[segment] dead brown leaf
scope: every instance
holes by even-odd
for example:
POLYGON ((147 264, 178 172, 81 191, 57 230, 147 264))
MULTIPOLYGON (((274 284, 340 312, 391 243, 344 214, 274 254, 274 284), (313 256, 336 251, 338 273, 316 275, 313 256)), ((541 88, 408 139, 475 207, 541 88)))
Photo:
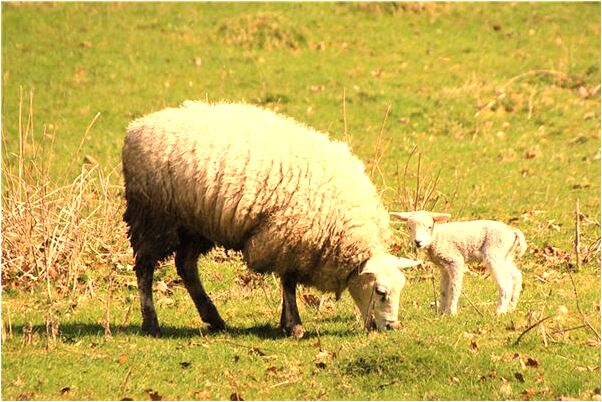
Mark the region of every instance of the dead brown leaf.
POLYGON ((161 395, 156 391, 155 391, 152 389, 146 389, 145 391, 148 395, 151 401, 158 401, 162 400, 162 395, 161 395))
POLYGON ((532 388, 525 388, 521 393, 521 400, 530 400, 535 394, 536 393, 534 389, 532 388))
POLYGON ((526 364, 527 367, 538 367, 539 365, 538 361, 537 360, 532 358, 528 358, 526 364))
POLYGON ((514 375, 514 376, 519 382, 524 383, 525 381, 524 376, 523 374, 519 372, 515 372, 514 375))
POLYGON ((500 391, 502 395, 506 398, 507 398, 511 397, 512 393, 512 388, 510 383, 506 381, 504 382, 503 382, 500 388, 500 391))
POLYGON ((276 366, 271 365, 266 368, 266 373, 268 373, 270 375, 276 375, 279 370, 276 366))
POLYGON ((536 148, 532 148, 525 151, 523 155, 525 159, 532 159, 537 158, 542 156, 542 152, 539 147, 534 147, 536 148))
POLYGON ((194 398, 198 400, 211 400, 213 399, 208 391, 204 390, 199 390, 194 393, 194 398))
POLYGON ((17 400, 20 401, 27 401, 32 400, 33 393, 31 391, 27 391, 18 395, 17 400))
POLYGON ((126 363, 124 362, 128 361, 128 355, 124 353, 123 353, 118 356, 117 361, 119 364, 126 363))
POLYGON ((233 401, 244 401, 243 397, 237 392, 233 392, 230 396, 230 400, 233 401))
POLYGON ((495 378, 497 377, 497 373, 495 370, 491 370, 486 376, 482 376, 478 379, 482 382, 483 382, 489 379, 495 378))
POLYGON ((304 304, 311 307, 318 308, 320 305, 320 298, 312 294, 308 293, 304 293, 301 295, 301 299, 304 304))
POLYGON ((370 71, 370 75, 374 78, 380 78, 382 77, 384 73, 382 68, 378 68, 370 71))
POLYGON ((595 118, 596 116, 595 112, 589 112, 585 114, 583 118, 585 119, 583 120, 587 120, 595 118))

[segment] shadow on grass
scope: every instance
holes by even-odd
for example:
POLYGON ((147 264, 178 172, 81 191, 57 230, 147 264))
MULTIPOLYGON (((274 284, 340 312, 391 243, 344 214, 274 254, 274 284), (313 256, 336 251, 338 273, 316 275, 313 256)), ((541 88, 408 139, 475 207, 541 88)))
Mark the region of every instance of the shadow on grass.
MULTIPOLYGON (((225 336, 233 338, 256 337, 261 339, 272 340, 287 338, 278 327, 267 324, 259 324, 249 327, 234 327, 228 326, 225 332, 214 332, 205 327, 187 327, 161 326, 162 338, 173 339, 191 339, 203 337, 221 337, 225 336)), ((77 341, 80 337, 91 336, 104 337, 104 329, 100 324, 88 323, 66 323, 60 325, 60 338, 67 343, 77 341)), ((333 336, 346 337, 357 336, 358 332, 352 328, 341 330, 326 329, 322 331, 318 325, 317 330, 311 330, 307 328, 303 339, 309 340, 323 336, 333 336)), ((138 325, 128 324, 130 325, 112 325, 110 329, 113 337, 136 335, 145 336, 138 325)), ((16 336, 27 336, 27 333, 35 333, 44 336, 47 330, 46 326, 38 324, 30 327, 22 325, 14 325, 13 329, 16 336)))

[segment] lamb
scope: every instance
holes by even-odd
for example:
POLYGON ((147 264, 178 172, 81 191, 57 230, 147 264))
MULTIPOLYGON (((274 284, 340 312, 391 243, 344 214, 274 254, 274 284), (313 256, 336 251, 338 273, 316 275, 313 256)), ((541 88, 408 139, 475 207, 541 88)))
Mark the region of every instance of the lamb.
POLYGON ((526 241, 523 232, 498 221, 484 220, 445 223, 451 216, 447 214, 418 211, 416 212, 394 212, 390 214, 406 222, 411 231, 411 242, 418 248, 425 248, 428 252, 429 257, 441 270, 439 310, 443 313, 457 314, 458 304, 462 286, 465 263, 478 260, 483 262, 490 271, 497 284, 499 292, 499 299, 496 310, 497 314, 503 314, 516 308, 522 287, 522 274, 513 262, 514 257, 521 257, 527 249, 526 241))
POLYGON ((258 107, 242 104, 186 101, 181 107, 164 109, 133 121, 128 128, 122 153, 126 206, 124 217, 133 251, 143 320, 142 331, 160 337, 160 330, 152 296, 153 273, 158 262, 175 254, 175 265, 202 319, 213 330, 225 330, 225 324, 203 286, 198 274, 197 259, 217 245, 241 251, 248 267, 257 272, 275 272, 281 279, 283 298, 280 326, 286 334, 301 338, 304 332, 296 303, 296 284, 305 284, 326 292, 335 292, 338 297, 348 288, 368 327, 380 329, 399 328, 398 315, 400 292, 406 280, 400 268, 418 265, 422 262, 393 256, 386 251, 389 239, 389 218, 360 160, 353 156, 346 144, 329 140, 327 136, 289 118, 258 107))

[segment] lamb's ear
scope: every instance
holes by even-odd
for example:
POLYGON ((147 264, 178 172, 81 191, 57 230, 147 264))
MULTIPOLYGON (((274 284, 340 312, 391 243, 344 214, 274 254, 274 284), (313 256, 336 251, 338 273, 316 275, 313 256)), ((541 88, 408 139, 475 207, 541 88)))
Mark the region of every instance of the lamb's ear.
POLYGON ((443 223, 447 221, 451 218, 451 214, 443 213, 429 212, 429 214, 433 219, 435 222, 439 223, 443 223))
POLYGON ((401 257, 399 257, 398 260, 398 268, 400 269, 412 267, 420 265, 423 265, 423 261, 419 260, 414 260, 401 257))
POLYGON ((403 221, 407 221, 410 217, 412 213, 410 212, 390 212, 389 214, 392 216, 397 218, 403 221))

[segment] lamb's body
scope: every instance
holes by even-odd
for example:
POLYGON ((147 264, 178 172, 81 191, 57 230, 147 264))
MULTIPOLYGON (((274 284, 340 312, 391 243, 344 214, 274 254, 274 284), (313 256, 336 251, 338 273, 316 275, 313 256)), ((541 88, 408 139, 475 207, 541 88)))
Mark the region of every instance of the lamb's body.
MULTIPOLYGON (((497 250, 509 252, 514 247, 516 239, 515 233, 523 234, 501 222, 489 220, 477 220, 473 221, 452 222, 435 225, 435 234, 431 243, 427 249, 432 262, 443 262, 449 259, 449 256, 462 257, 465 262, 483 261, 484 258, 493 253, 497 254, 497 250)), ((525 251, 521 249, 519 257, 525 251)))
MULTIPOLYGON (((276 272, 282 277, 285 290, 298 282, 339 293, 347 287, 350 275, 372 257, 385 254, 389 235, 388 216, 372 184, 365 174, 363 164, 351 154, 345 144, 330 141, 326 136, 292 120, 253 106, 238 104, 208 104, 186 101, 183 107, 166 109, 141 118, 130 124, 123 151, 123 166, 126 189, 127 209, 124 218, 129 223, 131 240, 137 259, 137 266, 150 266, 176 252, 176 266, 180 249, 182 273, 196 265, 196 257, 215 244, 242 251, 249 268, 261 272, 276 272), (189 243, 195 243, 192 251, 187 249, 189 243)), ((216 327, 224 326, 208 312, 216 327)), ((203 319, 207 320, 197 302, 203 319)))
POLYGON ((513 258, 523 256, 527 247, 523 232, 498 221, 483 220, 443 223, 435 223, 437 220, 441 222, 448 219, 450 215, 440 214, 431 214, 424 212, 394 213, 392 214, 405 220, 412 231, 412 240, 416 246, 427 250, 430 259, 441 268, 441 295, 439 309, 456 315, 462 286, 464 269, 467 262, 480 261, 490 270, 498 286, 499 294, 499 301, 496 309, 497 313, 504 313, 516 307, 522 287, 522 275, 514 263, 513 258))

